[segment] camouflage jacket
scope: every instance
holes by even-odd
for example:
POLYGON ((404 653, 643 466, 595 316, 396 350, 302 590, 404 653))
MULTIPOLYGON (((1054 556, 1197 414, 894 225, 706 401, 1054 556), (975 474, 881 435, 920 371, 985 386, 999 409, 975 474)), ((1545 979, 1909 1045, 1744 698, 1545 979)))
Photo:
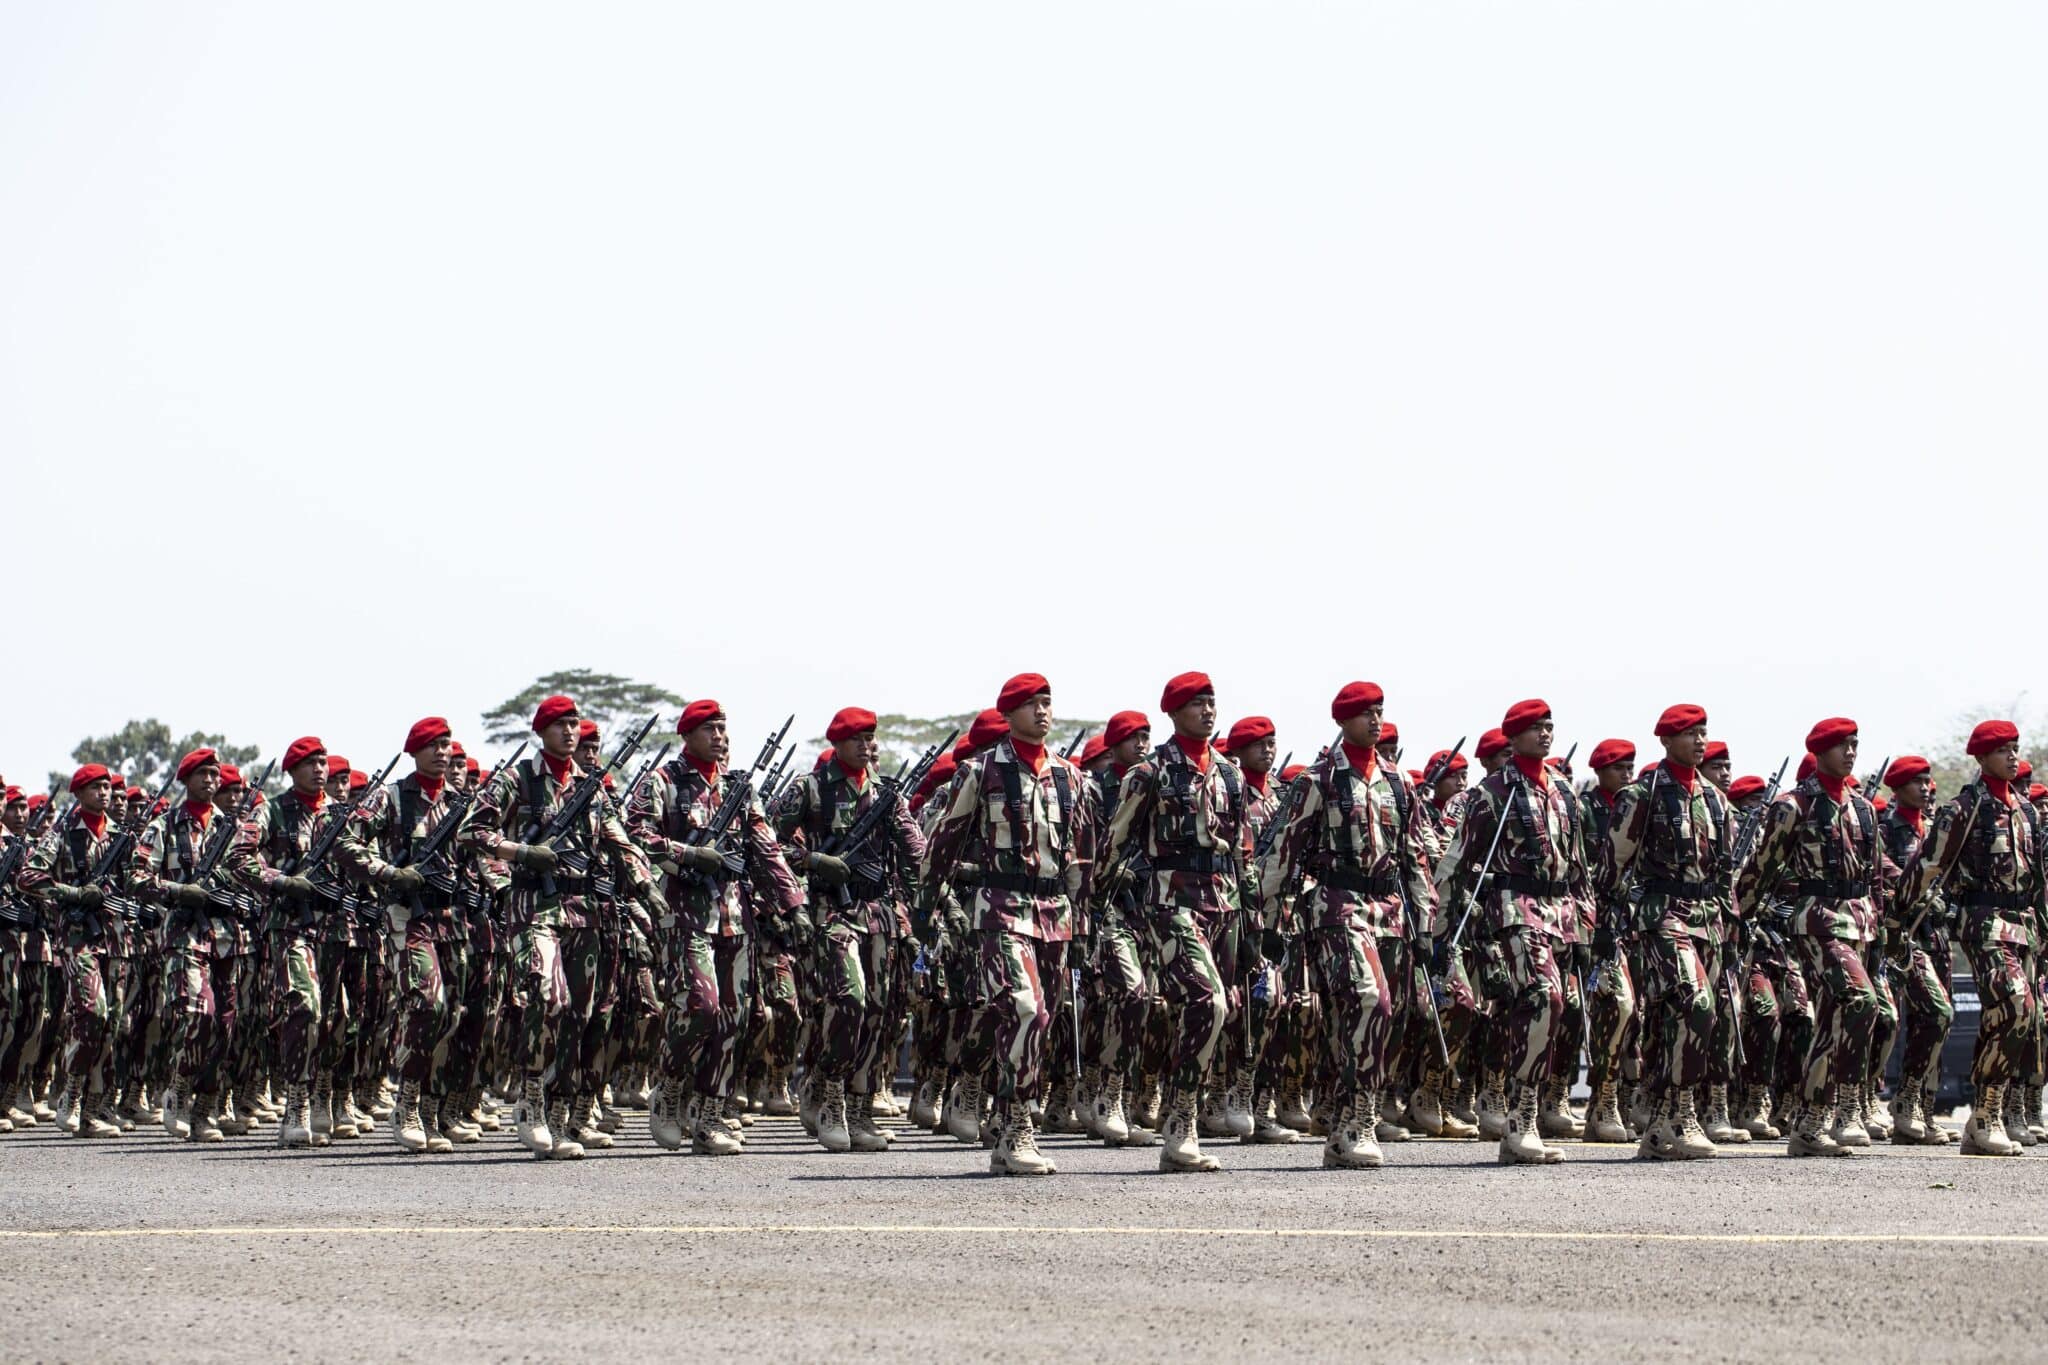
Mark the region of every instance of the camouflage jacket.
MULTIPOLYGON (((1894 941, 1918 920, 1914 940, 1924 946, 1946 937, 1951 911, 1939 886, 1929 886, 1921 892, 1917 900, 1907 900, 1902 879, 1901 894, 1895 894, 1885 905, 1884 926, 1887 938, 1894 941)), ((1908 819, 1899 805, 1893 804, 1880 818, 1880 831, 1887 855, 1896 866, 1910 871, 1924 841, 1923 831, 1908 819)))
MULTIPOLYGON (((203 825, 182 800, 146 826, 132 851, 132 880, 138 899, 168 906, 168 887, 194 883, 209 844, 224 833, 232 841, 231 815, 211 806, 203 825)), ((212 903, 207 909, 168 908, 164 932, 167 946, 190 954, 228 957, 235 954, 243 928, 238 924, 239 901, 222 858, 207 887, 212 903)))
MULTIPOLYGON (((351 878, 381 888, 402 863, 414 866, 416 849, 449 817, 451 791, 445 785, 429 800, 416 772, 366 795, 338 842, 334 857, 351 878)), ((465 942, 469 934, 464 915, 465 886, 457 842, 451 838, 436 875, 404 906, 410 913, 405 926, 407 939, 440 942, 465 942)))
POLYGON ((1119 865, 1134 852, 1143 855, 1141 905, 1147 909, 1187 909, 1214 915, 1237 910, 1252 848, 1245 784, 1238 769, 1210 750, 1206 770, 1200 769, 1171 737, 1124 775, 1103 854, 1106 869, 1119 865))
MULTIPOLYGON (((318 806, 309 806, 294 789, 257 806, 239 828, 225 860, 230 873, 240 884, 254 892, 273 893, 278 878, 292 874, 292 867, 308 852, 341 807, 323 796, 318 806)), ((331 855, 309 875, 321 894, 317 901, 303 904, 270 893, 268 930, 324 938, 330 931, 330 921, 340 914, 348 890, 331 855)))
POLYGON ((1630 909, 1625 887, 1610 889, 1603 884, 1599 869, 1608 866, 1613 856, 1610 834, 1618 792, 1612 795, 1602 791, 1596 781, 1589 781, 1578 788, 1583 817, 1582 840, 1589 868, 1594 870, 1593 884, 1594 896, 1582 910, 1581 929, 1590 937, 1601 914, 1619 929, 1629 925, 1630 909))
POLYGON ((1777 797, 1764 815, 1756 849, 1735 879, 1734 912, 1740 919, 1755 916, 1766 896, 1783 905, 1794 935, 1868 942, 1876 936, 1878 927, 1873 888, 1896 880, 1897 870, 1884 856, 1873 806, 1849 789, 1847 804, 1838 804, 1827 796, 1816 778, 1810 778, 1777 797))
POLYGON ((969 863, 977 870, 961 884, 973 893, 965 905, 974 928, 1050 941, 1070 941, 1076 932, 1075 905, 1089 897, 1097 831, 1084 794, 1086 778, 1072 763, 1048 751, 1043 770, 1035 773, 1021 762, 1009 737, 959 766, 945 809, 932 829, 920 873, 928 884, 953 879, 958 866, 969 863))
POLYGON ((737 835, 747 867, 745 887, 739 877, 712 879, 682 868, 676 861, 678 849, 691 841, 692 832, 709 825, 726 797, 733 775, 721 768, 710 781, 681 755, 668 761, 642 784, 628 813, 628 825, 663 874, 663 890, 670 927, 692 935, 727 936, 753 932, 751 916, 766 889, 765 902, 784 915, 804 905, 803 890, 790 869, 759 800, 751 795, 727 836, 737 835))
POLYGON ((2010 805, 1995 799, 1980 775, 1937 811, 1908 876, 1900 899, 1912 905, 1931 891, 1944 893, 1957 918, 1960 941, 1972 946, 1994 943, 2028 944, 2040 921, 2048 888, 2042 865, 2043 841, 2039 818, 2030 803, 2016 795, 2010 805))
POLYGON ((1577 942, 1581 902, 1593 893, 1583 850, 1582 821, 1577 795, 1564 780, 1553 777, 1539 784, 1526 779, 1512 761, 1468 791, 1451 845, 1438 864, 1435 879, 1439 909, 1437 933, 1453 932, 1498 829, 1506 819, 1491 873, 1472 909, 1475 923, 1467 929, 1493 934, 1522 930, 1541 932, 1568 942, 1577 942))
MULTIPOLYGON (((609 796, 599 790, 555 846, 559 861, 553 873, 544 875, 513 866, 509 870, 510 885, 501 898, 503 922, 507 928, 534 926, 575 929, 594 926, 605 911, 597 891, 600 874, 615 870, 602 864, 605 850, 617 851, 625 883, 616 891, 631 898, 644 894, 654 881, 644 853, 632 842, 609 796)), ((507 843, 535 843, 584 775, 572 759, 560 782, 548 771, 542 754, 534 753, 500 769, 477 798, 457 842, 493 859, 507 843)))
POLYGON ((127 868, 113 869, 114 890, 107 891, 108 903, 95 912, 74 908, 57 910, 52 902, 55 885, 82 887, 88 883, 107 846, 120 833, 120 822, 109 816, 98 835, 91 830, 82 817, 50 830, 30 853, 17 882, 21 893, 43 906, 45 923, 62 921, 64 941, 72 948, 88 947, 119 953, 115 922, 119 916, 113 905, 118 893, 126 890, 127 868))
POLYGON ((1658 762, 1650 774, 1631 781, 1617 792, 1604 839, 1605 860, 1594 865, 1598 895, 1611 902, 1625 897, 1624 880, 1633 872, 1637 894, 1635 928, 1646 932, 1674 919, 1693 937, 1717 942, 1719 922, 1729 908, 1734 828, 1731 806, 1716 786, 1696 774, 1691 792, 1672 776, 1664 761, 1658 762))
MULTIPOLYGON (((50 960, 49 937, 45 925, 51 922, 45 910, 21 891, 19 882, 32 848, 23 848, 21 861, 14 878, 8 885, 0 885, 0 894, 12 915, 29 922, 18 924, 0 922, 0 940, 18 952, 19 960, 25 963, 45 963, 50 960)), ((16 840, 28 837, 0 826, 0 856, 10 852, 16 840)))
POLYGON ((1260 918, 1266 927, 1278 927, 1284 890, 1298 870, 1314 878, 1295 901, 1296 922, 1303 928, 1341 927, 1359 921, 1378 936, 1404 937, 1409 935, 1408 906, 1412 905, 1415 929, 1425 929, 1436 913, 1436 892, 1428 874, 1440 851, 1420 798, 1406 775, 1392 765, 1376 760, 1369 776, 1354 767, 1342 745, 1333 745, 1299 779, 1301 795, 1286 826, 1268 852, 1258 879, 1265 896, 1260 918))
MULTIPOLYGON (((860 901, 847 891, 844 905, 839 892, 812 884, 810 900, 818 926, 848 925, 862 932, 900 936, 909 928, 903 906, 918 899, 917 867, 925 852, 926 839, 904 800, 897 799, 861 854, 881 859, 889 874, 882 894, 860 901)), ((882 788, 871 772, 859 787, 836 760, 796 780, 778 796, 770 820, 780 841, 806 851, 831 851, 844 858, 849 852, 826 848, 878 800, 882 788)))

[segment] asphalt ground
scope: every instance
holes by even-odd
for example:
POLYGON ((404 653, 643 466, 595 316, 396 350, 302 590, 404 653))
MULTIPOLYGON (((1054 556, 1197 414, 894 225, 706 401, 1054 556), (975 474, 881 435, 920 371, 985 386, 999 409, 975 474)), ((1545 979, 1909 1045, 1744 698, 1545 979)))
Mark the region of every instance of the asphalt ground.
POLYGON ((720 1353, 767 1359, 941 1351, 946 1359, 1329 1359, 1343 1352, 1465 1359, 2037 1359, 2048 1299, 2048 1156, 1959 1158, 1954 1149, 1877 1147, 1850 1160, 1786 1159, 1782 1143, 1754 1144, 1687 1166, 1635 1162, 1632 1147, 1567 1143, 1563 1166, 1500 1168, 1491 1143, 1406 1142, 1378 1172, 1323 1172, 1318 1141, 1277 1148, 1206 1143, 1226 1165, 1216 1176, 1161 1175, 1154 1152, 1048 1138, 1062 1173, 1046 1180, 990 1178, 982 1151, 904 1128, 887 1155, 823 1154, 791 1119, 761 1119, 735 1159, 662 1153, 634 1113, 617 1148, 572 1164, 535 1161, 505 1132, 445 1157, 410 1157, 379 1133, 321 1151, 288 1153, 255 1136, 201 1149, 144 1131, 104 1142, 61 1138, 48 1126, 0 1138, 0 1360, 583 1360, 720 1353))

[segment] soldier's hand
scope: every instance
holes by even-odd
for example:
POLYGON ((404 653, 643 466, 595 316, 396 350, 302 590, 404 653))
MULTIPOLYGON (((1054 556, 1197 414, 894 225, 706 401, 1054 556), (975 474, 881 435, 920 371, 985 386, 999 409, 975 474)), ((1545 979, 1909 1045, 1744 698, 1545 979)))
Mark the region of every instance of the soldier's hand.
POLYGON ((1603 962, 1610 960, 1615 956, 1618 946, 1616 933, 1612 925, 1604 923, 1596 926, 1593 942, 1593 949, 1596 959, 1603 962))
POLYGON ((96 911, 102 908, 106 899, 103 891, 97 885, 87 885, 77 889, 75 904, 79 908, 89 911, 96 911))
POLYGON ((785 921, 789 940, 793 946, 800 948, 808 948, 815 942, 817 935, 816 925, 807 907, 801 906, 788 913, 785 921))
POLYGON ((554 849, 544 844, 502 844, 499 854, 507 861, 528 871, 545 874, 553 872, 560 862, 559 856, 554 849))
POLYGON ((168 890, 168 898, 179 908, 191 910, 204 910, 212 904, 212 894, 209 887, 201 883, 186 883, 172 885, 168 890))
POLYGON ((385 887, 400 895, 413 895, 425 886, 425 879, 422 873, 416 868, 408 866, 391 869, 384 883, 385 887))
POLYGON ((1441 980, 1448 977, 1450 968, 1450 945, 1448 939, 1434 939, 1429 940, 1427 957, 1430 965, 1431 975, 1436 979, 1441 980))
POLYGON ((281 876, 274 881, 274 889, 280 894, 296 902, 305 903, 314 900, 318 894, 315 884, 309 879, 299 876, 281 876))
POLYGON ((806 867, 811 877, 827 888, 838 888, 846 885, 851 878, 851 868, 845 861, 835 856, 819 852, 813 852, 807 855, 806 867))
POLYGON ((1277 963, 1284 961, 1288 950, 1288 938, 1276 928, 1269 928, 1262 931, 1260 936, 1261 950, 1267 961, 1277 963))
POLYGON ((713 845, 686 845, 676 848, 676 860, 680 867, 686 870, 712 875, 723 873, 725 866, 723 853, 713 845))

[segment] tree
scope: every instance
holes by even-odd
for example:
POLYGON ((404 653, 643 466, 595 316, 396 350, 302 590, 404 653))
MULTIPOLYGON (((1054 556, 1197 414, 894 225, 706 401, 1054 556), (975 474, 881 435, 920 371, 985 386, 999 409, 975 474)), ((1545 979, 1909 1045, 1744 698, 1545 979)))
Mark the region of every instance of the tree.
POLYGON ((623 721, 640 722, 651 712, 681 709, 685 699, 660 687, 586 669, 574 669, 543 675, 521 692, 481 715, 489 741, 501 745, 514 744, 531 734, 531 718, 540 701, 552 695, 564 694, 576 700, 582 717, 595 721, 608 733, 623 721))
POLYGON ((1958 714, 1952 723, 1948 738, 1925 752, 1942 801, 1952 797, 1978 773, 1977 762, 1965 752, 1969 733, 1981 720, 1996 718, 2011 719, 2021 731, 2021 755, 2034 769, 2034 781, 2048 782, 2048 736, 2037 721, 2029 719, 2022 706, 2024 694, 2004 706, 1978 705, 1958 714))
MULTIPOLYGON (((944 741, 950 732, 966 735, 978 712, 969 712, 936 718, 916 718, 898 714, 878 715, 876 735, 881 754, 882 771, 892 771, 899 764, 915 761, 929 747, 944 741)), ((1056 751, 1063 751, 1075 733, 1085 728, 1089 734, 1101 731, 1105 723, 1101 721, 1071 720, 1058 720, 1056 731, 1049 741, 1056 751)), ((817 752, 829 744, 821 735, 808 740, 798 758, 815 758, 817 752)))
MULTIPOLYGON (((158 719, 132 720, 114 734, 83 739, 70 754, 77 764, 100 763, 130 782, 153 791, 174 773, 176 761, 189 751, 206 746, 215 749, 223 762, 241 766, 249 778, 256 776, 250 766, 260 757, 260 747, 229 745, 223 735, 194 732, 175 740, 169 727, 158 719)), ((69 774, 51 773, 52 780, 68 782, 69 774)))

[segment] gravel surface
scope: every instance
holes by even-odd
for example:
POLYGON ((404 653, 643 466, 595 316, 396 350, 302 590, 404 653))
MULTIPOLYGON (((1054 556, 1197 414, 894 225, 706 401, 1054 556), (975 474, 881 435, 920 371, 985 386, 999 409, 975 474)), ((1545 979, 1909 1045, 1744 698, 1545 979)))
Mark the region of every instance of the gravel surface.
POLYGON ((1392 1147, 1381 1172, 1320 1171, 1318 1142, 1283 1148, 1209 1144, 1226 1166, 1219 1176, 1163 1176, 1151 1151, 1110 1151, 1067 1137, 1046 1142, 1063 1172, 1045 1181, 990 1179, 980 1151, 903 1129, 891 1154, 827 1156, 791 1120, 762 1119, 739 1159, 660 1153, 635 1114, 616 1149, 571 1165, 534 1161, 504 1133, 449 1157, 409 1157, 379 1133, 319 1152, 286 1153, 255 1137, 197 1149, 149 1132, 100 1143, 58 1138, 48 1126, 0 1138, 0 1301, 8 1359, 149 1358, 552 1360, 721 1351, 777 1359, 909 1349, 1031 1358, 1202 1359, 1357 1352, 1540 1360, 1603 1351, 1633 1358, 1785 1359, 1788 1352, 1931 1358, 2032 1357, 2048 1295, 2048 1156, 1964 1160, 1950 1149, 1878 1148, 1851 1160, 1785 1160, 1782 1143, 1758 1144, 1689 1166, 1635 1163, 1632 1147, 1568 1144, 1564 1166, 1498 1168, 1491 1144, 1419 1141, 1392 1147))

